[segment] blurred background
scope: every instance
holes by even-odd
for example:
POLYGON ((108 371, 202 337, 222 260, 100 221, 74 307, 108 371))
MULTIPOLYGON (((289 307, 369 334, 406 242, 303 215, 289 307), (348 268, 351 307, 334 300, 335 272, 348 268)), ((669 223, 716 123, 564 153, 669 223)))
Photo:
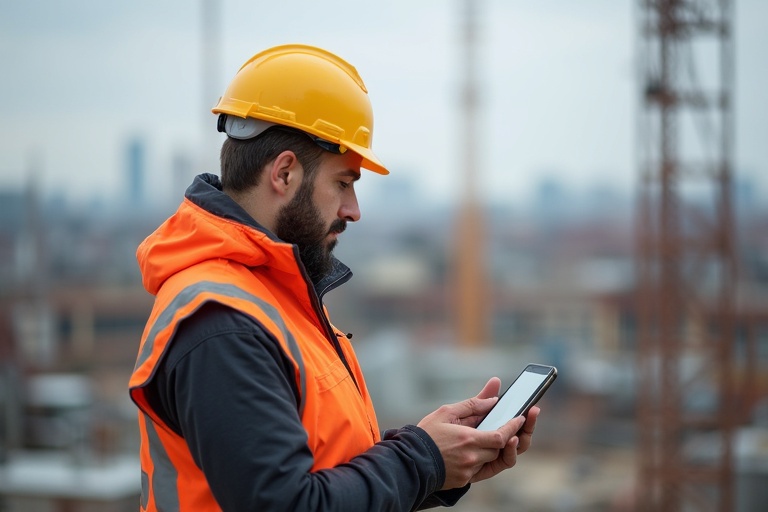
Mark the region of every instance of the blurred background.
POLYGON ((768 68, 766 60, 768 4, 762 0, 543 0, 394 0, 371 4, 346 0, 261 2, 234 0, 98 2, 92 0, 0 2, 0 295, 0 511, 136 511, 139 490, 138 433, 126 387, 153 298, 143 289, 135 260, 136 246, 174 211, 195 174, 216 171, 221 138, 210 110, 242 62, 268 46, 295 42, 322 46, 351 62, 366 81, 376 116, 374 151, 393 172, 386 177, 365 173, 358 187, 363 220, 346 231, 336 254, 355 271, 355 279, 326 298, 335 325, 352 334, 383 429, 416 422, 439 405, 475 395, 492 374, 508 385, 529 361, 556 365, 560 376, 544 400, 533 447, 512 470, 478 485, 454 508, 461 511, 765 510, 768 499, 768 68))

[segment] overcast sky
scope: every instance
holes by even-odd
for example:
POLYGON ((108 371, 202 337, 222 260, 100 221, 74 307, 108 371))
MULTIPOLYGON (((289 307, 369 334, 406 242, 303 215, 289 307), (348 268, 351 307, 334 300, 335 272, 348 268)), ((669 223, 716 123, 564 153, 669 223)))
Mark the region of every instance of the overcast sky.
MULTIPOLYGON (((208 112, 240 65, 253 54, 272 45, 296 42, 321 46, 338 54, 357 67, 368 88, 375 112, 374 150, 399 179, 406 179, 429 199, 448 200, 459 195, 461 114, 457 101, 461 83, 461 0, 395 0, 367 2, 349 0, 248 2, 244 0, 221 0, 220 61, 211 72, 218 91, 211 97, 203 97, 201 1, 0 0, 0 187, 22 188, 32 168, 47 195, 60 193, 69 198, 110 201, 126 194, 125 156, 127 141, 134 136, 146 141, 150 194, 159 201, 174 195, 170 169, 174 153, 185 153, 199 170, 217 171, 215 117, 208 112)), ((597 183, 629 189, 636 181, 634 153, 636 5, 630 0, 483 0, 478 17, 483 133, 479 148, 480 190, 493 200, 520 199, 544 176, 584 188, 597 183)), ((736 1, 736 172, 755 179, 768 175, 768 30, 768 1, 740 0, 736 1)), ((367 173, 369 191, 386 178, 367 173)))

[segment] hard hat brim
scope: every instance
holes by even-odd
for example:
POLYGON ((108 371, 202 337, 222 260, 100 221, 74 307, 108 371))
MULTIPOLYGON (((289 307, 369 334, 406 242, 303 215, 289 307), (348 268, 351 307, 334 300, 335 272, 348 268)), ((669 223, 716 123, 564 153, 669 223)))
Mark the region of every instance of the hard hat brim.
POLYGON ((355 144, 349 143, 345 141, 340 141, 341 144, 362 157, 361 167, 382 175, 387 175, 391 173, 381 162, 375 154, 368 148, 355 144))

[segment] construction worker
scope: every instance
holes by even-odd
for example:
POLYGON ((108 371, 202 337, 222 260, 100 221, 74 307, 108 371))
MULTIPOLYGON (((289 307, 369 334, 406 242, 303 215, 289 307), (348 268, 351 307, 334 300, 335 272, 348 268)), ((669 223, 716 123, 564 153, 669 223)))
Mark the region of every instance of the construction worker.
POLYGON ((471 483, 488 478, 516 464, 516 456, 529 447, 539 408, 493 432, 473 429, 495 402, 501 381, 493 377, 476 397, 440 408, 416 424, 389 431, 381 438, 373 405, 350 340, 332 324, 322 301, 324 294, 347 281, 352 272, 331 254, 347 223, 361 218, 354 187, 362 167, 381 174, 389 173, 371 150, 373 118, 367 91, 355 68, 335 55, 315 47, 288 44, 260 52, 243 65, 212 112, 219 114, 218 127, 228 135, 221 148, 221 179, 211 174, 196 176, 177 211, 139 246, 137 253, 145 288, 157 298, 144 332, 129 391, 138 408, 141 443, 142 511, 248 511, 277 510, 402 511, 456 503, 471 483))

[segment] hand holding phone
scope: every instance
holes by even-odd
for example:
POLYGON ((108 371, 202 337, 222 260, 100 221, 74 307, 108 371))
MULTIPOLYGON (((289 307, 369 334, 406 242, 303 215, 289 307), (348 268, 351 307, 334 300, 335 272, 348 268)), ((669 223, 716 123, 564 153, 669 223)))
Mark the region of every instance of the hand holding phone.
POLYGON ((525 415, 532 406, 536 404, 557 377, 557 369, 551 366, 536 364, 529 364, 499 398, 496 404, 486 416, 478 425, 476 429, 488 431, 498 429, 510 420, 521 415, 525 415))

